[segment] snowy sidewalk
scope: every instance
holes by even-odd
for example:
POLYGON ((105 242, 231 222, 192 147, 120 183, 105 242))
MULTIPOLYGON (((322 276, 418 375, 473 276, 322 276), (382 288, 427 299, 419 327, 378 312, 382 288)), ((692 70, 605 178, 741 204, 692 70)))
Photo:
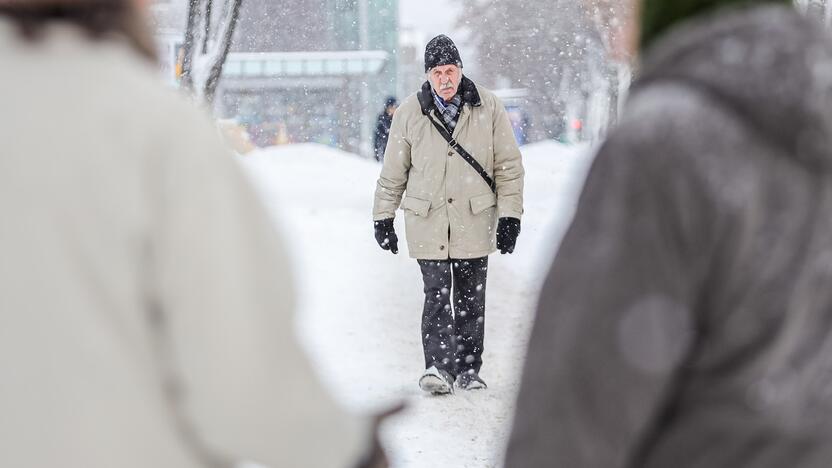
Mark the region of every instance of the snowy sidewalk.
POLYGON ((508 433, 521 364, 539 287, 565 227, 568 223, 590 159, 587 148, 568 148, 552 142, 522 147, 526 171, 525 214, 515 255, 491 255, 486 312, 486 337, 481 376, 489 385, 488 390, 441 397, 423 395, 417 385, 423 362, 420 338, 420 320, 423 297, 418 264, 407 256, 402 215, 395 219, 401 250, 397 256, 381 250, 374 241, 371 216, 373 194, 380 165, 337 150, 313 144, 293 145, 262 151, 244 158, 244 165, 252 175, 274 213, 294 258, 300 304, 298 329, 319 369, 321 376, 332 388, 334 395, 351 408, 365 412, 404 399, 408 404, 407 412, 386 424, 384 438, 395 468, 498 468, 508 433))

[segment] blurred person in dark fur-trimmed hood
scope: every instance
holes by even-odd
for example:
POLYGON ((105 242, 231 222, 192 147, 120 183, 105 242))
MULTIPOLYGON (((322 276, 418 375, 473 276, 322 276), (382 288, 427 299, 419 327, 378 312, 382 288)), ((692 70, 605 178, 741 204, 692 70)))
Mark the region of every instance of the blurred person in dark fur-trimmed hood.
POLYGON ((634 85, 621 122, 598 152, 571 223, 544 285, 528 350, 506 462, 506 467, 689 468, 823 468, 832 460, 832 168, 832 46, 828 32, 796 12, 788 1, 714 0, 642 0, 640 4, 640 76, 634 85))

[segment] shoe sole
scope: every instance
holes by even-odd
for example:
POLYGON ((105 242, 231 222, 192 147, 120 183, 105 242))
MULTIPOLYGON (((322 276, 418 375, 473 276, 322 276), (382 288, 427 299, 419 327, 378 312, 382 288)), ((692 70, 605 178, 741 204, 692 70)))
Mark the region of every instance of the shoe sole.
POLYGON ((453 393, 453 387, 446 382, 440 377, 432 375, 422 376, 419 382, 420 389, 426 392, 428 392, 434 395, 444 395, 453 393))
POLYGON ((487 389, 487 386, 483 384, 478 383, 474 382, 476 383, 469 384, 467 387, 463 387, 457 386, 459 388, 467 391, 476 390, 483 390, 487 389))

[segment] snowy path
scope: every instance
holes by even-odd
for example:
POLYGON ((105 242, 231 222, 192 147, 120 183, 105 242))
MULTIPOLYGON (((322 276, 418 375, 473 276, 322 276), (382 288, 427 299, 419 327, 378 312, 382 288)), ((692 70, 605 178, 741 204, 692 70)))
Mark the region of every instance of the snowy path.
POLYGON ((294 256, 300 298, 299 329, 304 340, 336 397, 350 407, 364 412, 403 399, 409 404, 405 413, 385 425, 384 440, 395 468, 483 468, 500 466, 518 383, 519 373, 539 285, 572 212, 589 160, 587 148, 566 148, 553 142, 523 147, 526 176, 526 212, 516 254, 509 256, 491 255, 488 285, 484 363, 481 374, 490 389, 480 392, 459 392, 453 396, 437 397, 423 395, 416 384, 423 364, 419 329, 423 296, 418 264, 407 256, 402 215, 395 220, 402 250, 395 256, 378 248, 373 237, 371 218, 372 197, 380 167, 376 163, 318 145, 295 145, 266 150, 246 157, 244 161, 274 212, 294 256))

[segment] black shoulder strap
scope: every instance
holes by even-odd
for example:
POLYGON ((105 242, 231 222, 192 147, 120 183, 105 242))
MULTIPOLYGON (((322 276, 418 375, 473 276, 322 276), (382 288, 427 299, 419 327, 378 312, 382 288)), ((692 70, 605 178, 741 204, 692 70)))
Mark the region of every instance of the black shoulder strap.
POLYGON ((496 184, 479 162, 476 161, 453 137, 447 129, 436 121, 431 115, 427 115, 427 117, 443 137, 461 156, 483 179, 489 186, 493 193, 497 193, 496 184))

